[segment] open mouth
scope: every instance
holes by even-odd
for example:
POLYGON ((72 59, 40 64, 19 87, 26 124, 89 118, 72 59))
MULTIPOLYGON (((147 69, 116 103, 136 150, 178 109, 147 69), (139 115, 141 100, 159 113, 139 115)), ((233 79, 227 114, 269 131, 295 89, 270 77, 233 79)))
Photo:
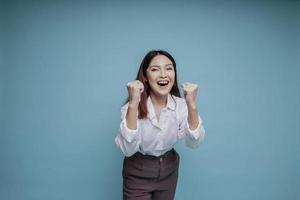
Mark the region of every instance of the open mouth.
POLYGON ((169 83, 169 81, 167 80, 161 80, 157 81, 157 83, 158 85, 163 87, 168 85, 169 83))

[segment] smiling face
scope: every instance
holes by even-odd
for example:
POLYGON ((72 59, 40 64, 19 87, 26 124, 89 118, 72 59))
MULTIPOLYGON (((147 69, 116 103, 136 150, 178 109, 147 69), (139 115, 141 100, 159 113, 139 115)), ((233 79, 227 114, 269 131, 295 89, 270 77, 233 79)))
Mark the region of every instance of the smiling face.
POLYGON ((151 61, 147 69, 146 73, 146 77, 148 82, 151 89, 151 93, 152 93, 156 96, 167 96, 170 92, 174 84, 175 80, 175 72, 173 64, 171 60, 167 57, 163 55, 156 55, 151 61))

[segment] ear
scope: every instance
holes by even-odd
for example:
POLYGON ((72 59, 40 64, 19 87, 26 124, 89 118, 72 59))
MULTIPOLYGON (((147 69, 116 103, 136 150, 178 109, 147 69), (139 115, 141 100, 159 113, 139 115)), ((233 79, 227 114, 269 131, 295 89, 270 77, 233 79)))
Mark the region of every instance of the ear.
POLYGON ((144 82, 148 82, 147 78, 145 77, 143 77, 144 82))

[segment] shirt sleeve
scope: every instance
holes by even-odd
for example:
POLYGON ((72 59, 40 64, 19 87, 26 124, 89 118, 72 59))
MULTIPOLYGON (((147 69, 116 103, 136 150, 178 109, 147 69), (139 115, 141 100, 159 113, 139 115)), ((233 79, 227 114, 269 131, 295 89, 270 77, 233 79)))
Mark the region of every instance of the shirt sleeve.
POLYGON ((188 147, 193 148, 197 148, 201 143, 204 139, 205 134, 205 130, 202 124, 202 120, 200 116, 201 115, 198 115, 199 119, 199 123, 196 129, 192 130, 190 128, 188 122, 188 113, 187 106, 185 102, 185 100, 184 100, 179 103, 178 104, 179 108, 178 109, 179 129, 178 136, 181 141, 188 147))
POLYGON ((124 155, 128 157, 132 155, 138 151, 141 140, 140 134, 139 131, 139 120, 137 120, 137 127, 135 130, 127 128, 126 115, 128 108, 128 103, 121 108, 121 121, 118 133, 115 139, 115 142, 118 148, 122 151, 124 155))

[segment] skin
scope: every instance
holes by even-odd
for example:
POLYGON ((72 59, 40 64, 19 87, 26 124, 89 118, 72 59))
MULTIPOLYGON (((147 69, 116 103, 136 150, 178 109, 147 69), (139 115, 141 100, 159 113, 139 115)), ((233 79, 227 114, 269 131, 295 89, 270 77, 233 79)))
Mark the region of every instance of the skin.
MULTIPOLYGON (((151 87, 150 95, 155 111, 158 121, 160 116, 161 111, 166 105, 167 101, 167 97, 173 86, 175 81, 175 73, 173 65, 170 59, 163 55, 157 55, 152 59, 146 72, 147 81, 151 87), (159 81, 167 81, 170 83, 166 86, 160 86, 156 83, 159 81)), ((127 113, 126 115, 127 127, 134 130, 137 128, 137 119, 138 107, 140 100, 140 96, 144 89, 142 82, 135 80, 128 83, 127 87, 129 98, 129 103, 127 113)), ((188 121, 190 129, 192 130, 196 129, 199 123, 197 107, 196 106, 196 99, 198 87, 197 85, 192 83, 186 82, 181 87, 183 90, 188 109, 188 121)))
POLYGON ((171 90, 174 84, 175 80, 175 73, 173 65, 171 61, 166 56, 162 55, 158 55, 152 59, 146 72, 147 81, 149 84, 151 89, 150 93, 150 97, 152 101, 155 111, 157 119, 159 120, 160 114, 162 109, 166 106, 167 100, 167 96, 171 90), (156 83, 159 81, 167 81, 170 83, 166 86, 160 86, 156 83))

